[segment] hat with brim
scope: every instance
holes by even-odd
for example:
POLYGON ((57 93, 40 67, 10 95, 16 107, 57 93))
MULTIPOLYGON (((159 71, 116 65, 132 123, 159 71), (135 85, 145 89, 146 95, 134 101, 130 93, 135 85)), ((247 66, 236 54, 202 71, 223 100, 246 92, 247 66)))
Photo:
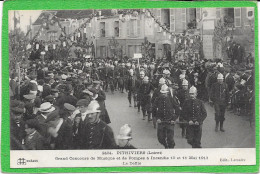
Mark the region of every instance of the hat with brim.
POLYGON ((167 85, 165 83, 161 88, 160 93, 168 93, 169 91, 169 89, 167 85))
POLYGON ((74 111, 76 108, 72 105, 68 103, 65 103, 64 106, 65 109, 69 111, 74 111))
POLYGON ((125 140, 132 139, 132 137, 124 135, 119 135, 118 134, 117 139, 125 140))
POLYGON ((37 98, 36 97, 36 95, 32 94, 26 94, 28 95, 23 95, 24 98, 30 100, 37 98))
POLYGON ((94 101, 91 101, 87 108, 86 114, 99 113, 101 112, 100 107, 100 106, 96 100, 92 100, 94 101))
POLYGON ((90 104, 90 100, 85 99, 81 99, 77 102, 76 106, 88 106, 90 104))
POLYGON ((49 113, 54 111, 55 110, 55 106, 54 108, 53 105, 49 102, 44 102, 46 103, 42 103, 40 106, 39 111, 43 113, 49 113))
POLYGON ((98 81, 93 81, 93 84, 100 84, 102 82, 98 81))

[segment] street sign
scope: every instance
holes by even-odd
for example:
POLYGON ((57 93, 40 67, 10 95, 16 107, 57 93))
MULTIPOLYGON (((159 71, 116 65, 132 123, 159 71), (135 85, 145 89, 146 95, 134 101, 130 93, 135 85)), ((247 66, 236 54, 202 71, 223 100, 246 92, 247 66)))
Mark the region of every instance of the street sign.
POLYGON ((85 58, 90 59, 91 57, 91 55, 86 55, 85 58))
POLYGON ((134 53, 134 57, 132 58, 137 59, 138 59, 142 58, 142 54, 140 53, 134 53))

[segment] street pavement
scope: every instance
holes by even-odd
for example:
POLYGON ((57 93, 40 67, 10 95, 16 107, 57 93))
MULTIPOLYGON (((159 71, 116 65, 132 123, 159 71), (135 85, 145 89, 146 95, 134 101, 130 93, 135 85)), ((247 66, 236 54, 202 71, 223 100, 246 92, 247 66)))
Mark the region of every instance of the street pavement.
MULTIPOLYGON (((131 144, 132 144, 139 149, 160 149, 165 148, 157 141, 157 133, 153 126, 152 122, 148 122, 146 116, 146 120, 142 120, 142 114, 137 112, 137 108, 130 107, 127 99, 127 93, 122 93, 116 90, 115 93, 107 92, 106 106, 112 123, 109 124, 114 131, 115 137, 118 135, 120 127, 125 124, 131 125, 132 129, 132 138, 131 144)), ((255 131, 254 126, 250 127, 250 124, 246 116, 237 116, 230 112, 226 112, 226 119, 224 125, 225 132, 215 132, 214 108, 205 103, 205 105, 207 112, 207 117, 204 122, 202 130, 202 139, 201 144, 203 148, 250 148, 255 146, 255 131)), ((186 139, 181 137, 181 129, 179 125, 175 125, 175 132, 174 139, 176 144, 175 148, 191 148, 191 146, 187 143, 186 139)))

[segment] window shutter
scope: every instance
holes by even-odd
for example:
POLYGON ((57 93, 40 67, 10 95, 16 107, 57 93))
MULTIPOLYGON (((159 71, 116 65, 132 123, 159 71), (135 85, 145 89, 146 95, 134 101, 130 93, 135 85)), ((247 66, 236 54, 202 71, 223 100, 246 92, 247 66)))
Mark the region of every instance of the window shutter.
POLYGON ((109 27, 109 22, 104 22, 105 36, 106 37, 110 36, 109 35, 109 29, 110 25, 109 27))
POLYGON ((137 19, 139 20, 136 20, 137 24, 137 36, 140 37, 141 35, 141 20, 137 19))
POLYGON ((182 29, 185 30, 186 28, 186 8, 184 8, 180 11, 182 11, 182 16, 181 14, 182 22, 182 29))
POLYGON ((234 21, 235 27, 241 27, 241 8, 234 8, 234 21))
POLYGON ((122 34, 122 21, 120 19, 119 24, 119 37, 120 37, 124 36, 122 34))
POLYGON ((99 22, 98 24, 97 22, 96 29, 96 37, 100 38, 98 37, 100 37, 101 29, 100 24, 101 26, 101 22, 99 22))
POLYGON ((130 34, 130 21, 131 23, 130 19, 128 22, 127 20, 127 35, 129 38, 130 34))
POLYGON ((219 19, 221 18, 221 8, 216 8, 216 18, 219 19))
MULTIPOLYGON (((161 22, 161 9, 157 9, 156 12, 157 10, 157 16, 156 17, 158 18, 156 18, 159 22, 160 24, 161 22)), ((161 28, 162 27, 158 26, 158 30, 156 31, 161 32, 161 28)))
POLYGON ((175 9, 170 9, 170 31, 175 31, 175 9))

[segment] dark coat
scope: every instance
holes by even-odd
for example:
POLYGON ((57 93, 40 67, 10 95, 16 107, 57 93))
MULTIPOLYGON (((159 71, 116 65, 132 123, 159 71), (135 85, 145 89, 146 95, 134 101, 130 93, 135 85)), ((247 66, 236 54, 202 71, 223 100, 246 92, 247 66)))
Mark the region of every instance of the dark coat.
POLYGON ((228 86, 229 91, 232 91, 234 87, 235 83, 235 81, 232 75, 230 74, 225 78, 225 82, 228 86))
POLYGON ((54 138, 52 137, 51 143, 52 141, 55 145, 55 150, 61 150, 72 149, 72 139, 73 141, 72 127, 65 121, 64 120, 58 132, 58 136, 54 138))
POLYGON ((24 121, 21 120, 20 122, 20 126, 17 125, 15 121, 11 117, 10 124, 10 137, 12 137, 11 139, 10 146, 11 150, 22 150, 22 141, 26 136, 25 128, 25 124, 24 121))
POLYGON ((221 84, 218 82, 216 83, 214 83, 211 88, 210 93, 210 99, 215 103, 221 105, 227 105, 229 100, 229 91, 228 87, 226 83, 221 84))
POLYGON ((198 121, 201 125, 207 116, 207 113, 204 105, 202 101, 198 99, 189 99, 184 102, 181 114, 181 118, 188 122, 191 121, 196 122, 194 121, 198 121))
POLYGON ((48 85, 43 85, 42 99, 43 98, 44 98, 49 95, 51 95, 51 87, 48 85))
POLYGON ((177 92, 177 96, 180 102, 180 106, 183 107, 184 101, 189 98, 189 93, 188 89, 186 90, 185 90, 182 88, 180 88, 177 92))
POLYGON ((96 100, 97 100, 100 106, 101 113, 100 115, 100 119, 104 121, 104 122, 108 124, 111 123, 108 112, 107 111, 105 103, 106 97, 106 93, 105 95, 104 91, 100 90, 98 92, 98 96, 96 100))
POLYGON ((68 95, 64 98, 66 98, 65 101, 65 103, 68 103, 76 107, 77 102, 77 98, 75 96, 71 95, 68 95))
POLYGON ((179 112, 179 105, 178 103, 172 96, 168 95, 167 96, 160 94, 157 98, 154 103, 154 107, 153 108, 154 112, 152 113, 156 113, 156 118, 161 120, 164 121, 175 121, 178 117, 177 113, 179 112))
POLYGON ((137 80, 136 76, 128 76, 127 80, 126 81, 126 90, 135 91, 136 91, 137 81, 137 80))
POLYGON ((81 149, 111 149, 116 148, 116 145, 113 132, 111 128, 104 122, 101 120, 97 123, 93 124, 89 123, 86 122, 87 118, 83 121, 81 121, 79 131, 80 140, 81 144, 81 149))
POLYGON ((25 146, 26 150, 42 150, 46 149, 44 145, 45 143, 45 141, 43 137, 40 133, 36 131, 34 135, 33 134, 32 138, 29 138, 28 134, 25 139, 25 146))

